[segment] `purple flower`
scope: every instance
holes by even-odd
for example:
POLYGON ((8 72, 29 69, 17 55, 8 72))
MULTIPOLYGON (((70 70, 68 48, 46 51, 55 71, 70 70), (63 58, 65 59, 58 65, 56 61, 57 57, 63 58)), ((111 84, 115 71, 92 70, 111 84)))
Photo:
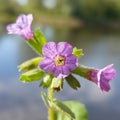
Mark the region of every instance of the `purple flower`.
POLYGON ((115 69, 112 68, 113 64, 109 65, 104 68, 99 70, 97 69, 93 69, 89 71, 88 72, 88 79, 96 83, 101 90, 104 91, 109 91, 110 89, 109 81, 110 81, 115 78, 116 74, 116 73, 115 69))
POLYGON ((53 73, 55 77, 60 78, 64 78, 70 74, 70 71, 74 70, 77 66, 78 64, 78 60, 75 56, 75 55, 72 54, 73 48, 71 45, 66 42, 61 42, 57 44, 54 42, 48 42, 48 43, 44 45, 42 51, 44 58, 40 63, 39 65, 40 69, 44 70, 45 72, 49 72, 53 73))
POLYGON ((8 34, 17 34, 23 37, 23 38, 28 40, 29 39, 33 36, 33 33, 31 29, 31 25, 33 18, 32 14, 27 14, 29 15, 20 14, 22 15, 19 15, 16 21, 16 23, 14 23, 7 25, 6 30, 7 28, 8 34))

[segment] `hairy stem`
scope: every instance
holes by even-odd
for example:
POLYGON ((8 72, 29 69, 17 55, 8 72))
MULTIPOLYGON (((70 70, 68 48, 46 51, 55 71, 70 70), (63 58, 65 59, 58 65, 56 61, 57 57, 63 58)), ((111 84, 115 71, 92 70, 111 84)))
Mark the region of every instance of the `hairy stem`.
MULTIPOLYGON (((49 107, 48 110, 48 120, 54 120, 54 110, 53 109, 49 107)), ((48 91, 48 98, 51 100, 53 100, 54 96, 54 90, 51 88, 49 88, 48 91)))

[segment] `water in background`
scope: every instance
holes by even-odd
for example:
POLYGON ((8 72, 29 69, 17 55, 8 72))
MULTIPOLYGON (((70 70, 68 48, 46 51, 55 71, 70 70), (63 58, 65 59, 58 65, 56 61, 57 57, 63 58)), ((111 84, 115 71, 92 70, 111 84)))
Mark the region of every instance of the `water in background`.
MULTIPOLYGON (((57 42, 60 41, 67 41, 73 45, 84 50, 84 56, 81 58, 80 63, 89 66, 93 67, 102 68, 109 64, 114 63, 117 71, 117 78, 111 82, 111 91, 107 93, 105 92, 102 93, 99 89, 95 84, 84 79, 79 77, 81 83, 81 87, 78 91, 72 90, 66 83, 64 86, 63 91, 54 95, 61 100, 76 100, 81 102, 85 104, 88 110, 89 120, 120 120, 120 97, 119 90, 120 78, 119 74, 120 68, 120 36, 119 31, 101 30, 92 29, 64 28, 58 28, 49 26, 37 25, 37 27, 39 26, 48 40, 49 41, 53 40, 57 42)), ((22 38, 16 35, 7 35, 3 30, 1 26, 0 29, 0 85, 0 120, 47 120, 47 110, 42 101, 40 95, 42 89, 38 87, 39 81, 35 83, 29 83, 25 84, 19 81, 19 73, 17 67, 20 64, 24 61, 32 58, 38 56, 25 42, 22 38)))

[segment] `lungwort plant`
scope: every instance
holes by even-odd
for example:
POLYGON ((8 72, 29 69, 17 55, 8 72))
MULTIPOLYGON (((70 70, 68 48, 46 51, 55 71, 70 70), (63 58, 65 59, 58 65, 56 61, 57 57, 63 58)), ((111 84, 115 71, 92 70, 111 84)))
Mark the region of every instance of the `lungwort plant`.
POLYGON ((110 87, 109 82, 115 78, 116 74, 116 72, 114 68, 113 69, 113 64, 109 65, 103 69, 99 69, 87 67, 79 64, 78 59, 83 55, 83 51, 82 49, 78 49, 70 44, 66 42, 61 42, 57 43, 53 42, 48 42, 42 33, 39 29, 32 31, 31 26, 31 25, 33 18, 32 14, 27 14, 29 15, 20 14, 22 15, 19 15, 15 23, 9 24, 6 28, 8 32, 8 34, 17 34, 24 38, 30 47, 38 54, 38 57, 27 61, 18 66, 19 71, 21 72, 20 79, 22 82, 26 83, 31 82, 40 81, 40 83, 39 87, 44 87, 42 88, 48 89, 48 94, 42 91, 41 94, 43 100, 48 109, 48 120, 87 120, 88 118, 87 111, 84 105, 83 104, 76 101, 68 101, 62 102, 54 98, 54 93, 55 91, 59 92, 63 89, 64 83, 65 80, 71 88, 75 90, 76 90, 81 87, 80 86, 80 81, 75 78, 74 74, 78 75, 85 78, 90 81, 94 82, 98 86, 101 91, 106 91, 107 93, 110 89, 110 87))

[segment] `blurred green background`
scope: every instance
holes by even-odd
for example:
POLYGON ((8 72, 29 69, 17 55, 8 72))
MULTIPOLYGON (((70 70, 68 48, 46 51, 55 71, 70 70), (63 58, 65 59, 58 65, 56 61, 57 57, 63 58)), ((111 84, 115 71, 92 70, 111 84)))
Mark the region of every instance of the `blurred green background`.
POLYGON ((56 24, 57 21, 65 23, 67 21, 71 23, 71 22, 78 23, 77 25, 82 23, 84 25, 94 25, 98 26, 99 25, 106 26, 110 26, 115 27, 117 24, 119 27, 120 13, 120 1, 118 0, 59 0, 61 1, 53 0, 33 0, 35 1, 29 0, 0 0, 0 12, 1 16, 0 18, 0 22, 4 22, 7 23, 13 21, 16 16, 21 13, 32 13, 37 16, 36 17, 35 20, 45 23, 49 23, 53 24, 53 22, 54 20, 56 24))
POLYGON ((66 41, 79 48, 83 48, 84 56, 81 58, 80 63, 91 67, 102 68, 109 64, 113 63, 115 68, 117 71, 117 76, 115 80, 111 81, 111 91, 107 93, 100 91, 97 85, 77 76, 76 76, 81 83, 81 88, 77 91, 71 89, 65 82, 63 90, 59 93, 56 93, 55 96, 62 101, 69 100, 76 100, 85 104, 88 110, 89 120, 120 120, 120 92, 119 94, 120 77, 119 73, 120 69, 120 0, 0 0, 0 65, 0 120, 47 120, 47 110, 44 105, 41 99, 40 94, 41 90, 45 90, 38 87, 40 81, 33 83, 23 84, 19 79, 19 73, 17 67, 18 65, 27 60, 37 56, 37 55, 26 43, 20 36, 16 35, 8 35, 6 29, 6 25, 10 23, 15 21, 18 15, 22 13, 27 14, 32 13, 34 18, 32 25, 32 29, 40 28, 43 33, 48 41, 54 41, 58 42, 62 41, 66 41))

